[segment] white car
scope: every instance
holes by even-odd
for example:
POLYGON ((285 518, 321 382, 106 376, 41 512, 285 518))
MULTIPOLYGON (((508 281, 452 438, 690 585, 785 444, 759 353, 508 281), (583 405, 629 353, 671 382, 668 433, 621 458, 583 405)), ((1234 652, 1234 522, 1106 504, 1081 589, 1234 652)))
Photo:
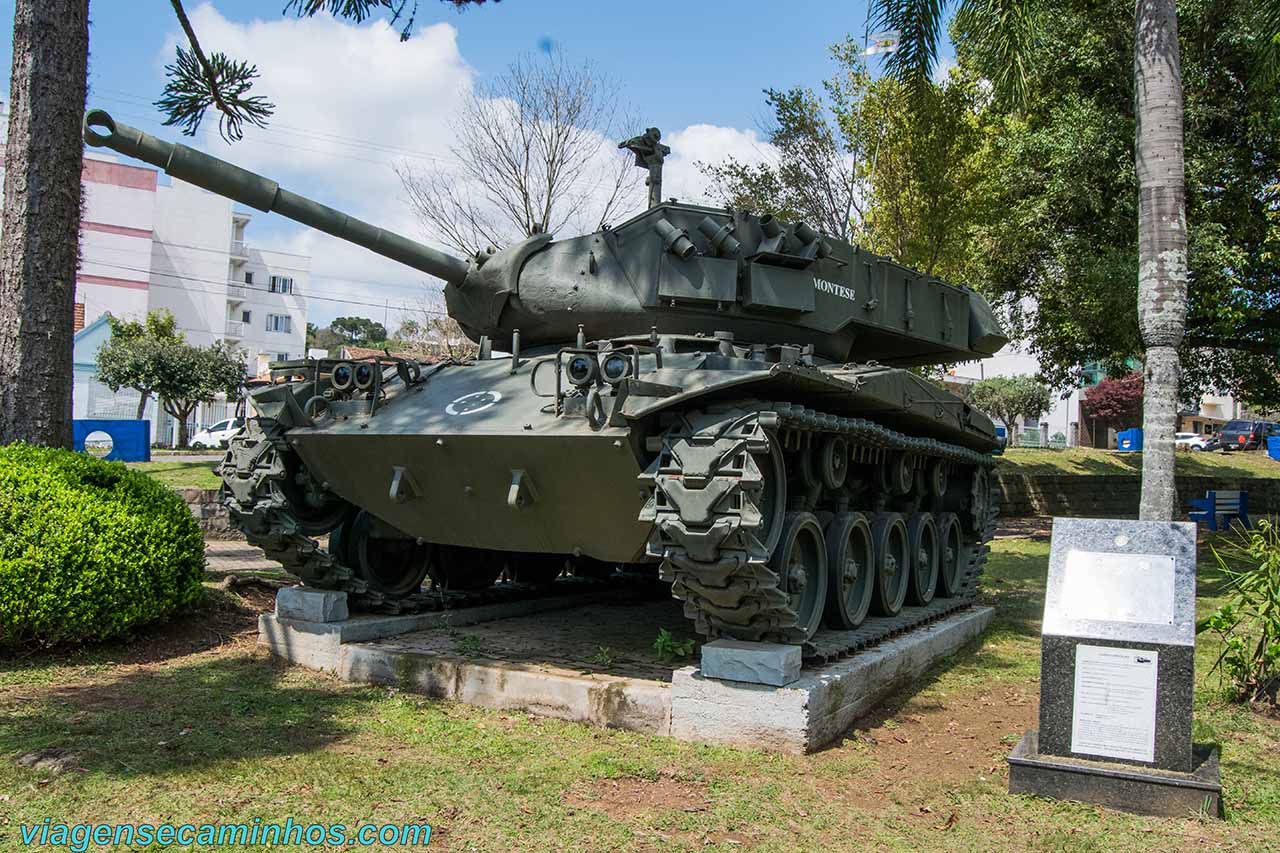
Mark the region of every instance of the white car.
POLYGON ((236 418, 222 421, 198 432, 190 441, 190 446, 194 448, 226 448, 230 439, 244 428, 244 419, 236 418))
POLYGON ((1201 451, 1205 450, 1206 446, 1210 441, 1212 437, 1210 436, 1187 432, 1179 432, 1175 434, 1175 448, 1179 449, 1195 451, 1201 451))

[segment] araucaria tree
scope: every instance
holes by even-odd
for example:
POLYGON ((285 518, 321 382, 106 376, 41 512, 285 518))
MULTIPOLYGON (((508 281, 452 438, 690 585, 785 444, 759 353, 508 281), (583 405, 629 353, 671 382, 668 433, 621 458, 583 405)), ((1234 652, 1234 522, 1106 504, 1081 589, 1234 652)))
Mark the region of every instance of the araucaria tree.
POLYGON ((1017 445, 1017 420, 1021 417, 1037 419, 1050 409, 1050 395, 1047 387, 1029 375, 1009 377, 994 377, 978 381, 970 388, 970 401, 978 408, 986 412, 1005 426, 1010 445, 1017 445))
POLYGON ((407 198, 427 235, 465 254, 473 254, 489 246, 500 247, 540 232, 555 233, 567 226, 585 232, 620 217, 637 206, 638 171, 630 154, 616 150, 616 139, 634 133, 618 110, 618 83, 603 76, 590 62, 575 66, 557 49, 546 55, 520 57, 492 80, 466 95, 451 125, 455 141, 450 150, 453 162, 420 169, 407 163, 398 169, 407 198))
POLYGON ((0 247, 0 443, 19 441, 65 447, 71 446, 73 311, 81 202, 81 145, 79 129, 85 101, 88 40, 88 0, 19 0, 15 3, 8 134, 4 164, 3 243, 0 247))

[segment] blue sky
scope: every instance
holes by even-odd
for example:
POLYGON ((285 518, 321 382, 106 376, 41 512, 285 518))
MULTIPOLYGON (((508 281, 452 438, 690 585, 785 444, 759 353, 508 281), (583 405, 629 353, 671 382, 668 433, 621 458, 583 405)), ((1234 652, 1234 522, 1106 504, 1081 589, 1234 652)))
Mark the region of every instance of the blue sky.
MULTIPOLYGON (((552 41, 575 60, 589 60, 621 84, 622 94, 643 126, 659 125, 685 160, 671 163, 668 183, 690 198, 700 177, 692 161, 759 155, 756 132, 763 116, 763 88, 801 85, 817 89, 833 69, 826 49, 849 33, 861 40, 866 19, 866 2, 839 3, 810 0, 639 4, 577 0, 507 0, 458 13, 437 0, 421 0, 413 40, 404 46, 374 35, 380 23, 358 27, 320 22, 291 26, 277 14, 285 0, 188 0, 188 9, 206 47, 256 62, 264 72, 254 89, 277 103, 278 113, 267 131, 249 130, 245 142, 229 149, 208 136, 182 140, 278 178, 287 186, 394 229, 416 230, 391 169, 403 156, 448 157, 447 114, 456 91, 500 72, 515 56, 552 41), (359 56, 361 43, 377 44, 378 57, 359 56), (332 54, 324 54, 320 44, 333 44, 332 54), (358 53, 338 56, 350 44, 358 53)), ((166 45, 179 31, 167 0, 92 0, 89 105, 107 108, 122 120, 169 139, 179 138, 174 129, 161 127, 151 103, 164 88, 163 64, 173 58, 166 45)), ((344 313, 375 314, 373 302, 408 306, 425 286, 420 275, 310 234, 275 216, 259 216, 250 227, 252 240, 313 256, 313 294, 329 294, 310 303, 312 319, 322 323, 344 313), (350 296, 352 305, 332 301, 350 296)), ((11 59, 11 28, 5 26, 0 67, 7 70, 11 59)), ((12 21, 13 0, 0 0, 0 17, 12 21)))

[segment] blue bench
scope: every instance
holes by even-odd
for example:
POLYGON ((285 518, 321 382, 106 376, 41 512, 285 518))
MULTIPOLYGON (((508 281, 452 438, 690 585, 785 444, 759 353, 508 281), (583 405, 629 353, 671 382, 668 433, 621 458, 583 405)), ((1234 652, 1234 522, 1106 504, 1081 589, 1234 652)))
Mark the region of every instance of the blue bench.
POLYGON ((1250 527, 1251 523, 1248 516, 1247 492, 1240 490, 1208 490, 1204 498, 1191 500, 1192 512, 1188 513, 1191 521, 1205 521, 1210 531, 1215 531, 1229 529, 1232 519, 1238 519, 1243 527, 1250 527))

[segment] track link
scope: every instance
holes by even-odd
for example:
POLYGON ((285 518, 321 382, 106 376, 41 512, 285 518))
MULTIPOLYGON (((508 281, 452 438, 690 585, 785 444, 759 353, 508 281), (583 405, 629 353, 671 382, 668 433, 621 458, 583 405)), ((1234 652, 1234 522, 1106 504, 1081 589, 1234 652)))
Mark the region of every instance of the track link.
POLYGON ((994 531, 998 501, 986 472, 995 462, 989 455, 931 439, 907 436, 868 420, 827 414, 796 404, 749 400, 685 414, 663 434, 661 452, 639 479, 653 490, 639 518, 654 525, 647 553, 662 560, 662 573, 699 632, 709 637, 729 636, 741 639, 804 642, 808 658, 831 659, 971 604, 994 531), (843 436, 855 457, 869 460, 897 450, 927 459, 940 459, 975 468, 965 544, 968 555, 959 594, 923 607, 907 607, 891 618, 869 619, 853 631, 822 630, 808 643, 777 574, 769 567, 770 547, 765 534, 774 507, 763 506, 769 443, 784 431, 843 436))

